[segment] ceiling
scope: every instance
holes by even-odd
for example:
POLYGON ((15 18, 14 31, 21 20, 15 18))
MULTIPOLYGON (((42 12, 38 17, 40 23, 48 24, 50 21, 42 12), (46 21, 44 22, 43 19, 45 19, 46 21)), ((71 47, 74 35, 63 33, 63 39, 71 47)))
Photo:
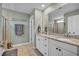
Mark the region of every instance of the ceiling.
POLYGON ((28 13, 28 14, 31 13, 34 8, 41 9, 39 10, 44 10, 46 8, 51 4, 49 3, 2 3, 2 8, 3 8, 15 11, 19 12, 28 13), (44 6, 46 7, 41 7, 42 4, 46 5, 44 6))

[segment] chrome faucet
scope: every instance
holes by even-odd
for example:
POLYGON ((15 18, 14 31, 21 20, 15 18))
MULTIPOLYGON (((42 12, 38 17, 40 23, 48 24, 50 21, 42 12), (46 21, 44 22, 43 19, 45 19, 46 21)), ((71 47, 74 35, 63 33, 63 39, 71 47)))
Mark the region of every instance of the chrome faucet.
POLYGON ((66 33, 65 34, 66 37, 70 37, 70 32, 66 33))

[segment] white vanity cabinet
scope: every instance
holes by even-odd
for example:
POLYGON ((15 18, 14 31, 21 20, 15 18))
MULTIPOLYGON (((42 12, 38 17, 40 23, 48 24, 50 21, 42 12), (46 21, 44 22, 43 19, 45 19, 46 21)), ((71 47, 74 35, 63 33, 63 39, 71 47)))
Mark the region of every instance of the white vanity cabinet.
POLYGON ((52 39, 49 39, 49 56, 77 56, 77 47, 69 44, 60 42, 52 39))
POLYGON ((71 51, 67 51, 63 49, 62 48, 63 54, 63 56, 77 56, 77 55, 70 52, 71 51))
MULTIPOLYGON (((38 35, 36 37, 36 48, 45 56, 75 56, 79 55, 79 47, 74 45, 70 44, 60 41, 59 41, 54 38, 50 38, 50 39, 46 37, 38 35)), ((63 40, 64 40, 64 39, 63 38, 63 40)))
POLYGON ((45 56, 49 55, 48 54, 48 39, 44 37, 40 36, 36 36, 36 48, 45 56))
POLYGON ((56 43, 56 42, 50 39, 49 42, 49 56, 62 56, 63 54, 63 52, 62 52, 60 47, 54 43, 56 43))
POLYGON ((49 47, 48 51, 49 49, 48 53, 49 51, 49 56, 58 56, 58 50, 56 49, 58 49, 56 45, 53 45, 50 41, 49 46, 49 47))

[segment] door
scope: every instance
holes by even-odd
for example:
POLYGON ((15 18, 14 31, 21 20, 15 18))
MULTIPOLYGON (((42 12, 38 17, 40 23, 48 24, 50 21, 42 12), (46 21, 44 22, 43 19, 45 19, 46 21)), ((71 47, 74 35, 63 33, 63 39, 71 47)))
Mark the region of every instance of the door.
POLYGON ((36 47, 39 51, 40 47, 40 39, 37 35, 36 37, 36 47))
POLYGON ((56 45, 51 45, 49 49, 49 56, 58 56, 59 51, 56 49, 58 49, 56 45))
POLYGON ((63 52, 61 48, 56 44, 57 42, 53 40, 50 39, 48 42, 49 44, 48 48, 49 46, 48 52, 49 50, 49 56, 62 56, 63 54, 63 52))
POLYGON ((39 42, 40 49, 40 51, 43 55, 44 49, 44 38, 42 37, 40 37, 40 44, 39 42))
POLYGON ((2 38, 3 40, 2 36, 3 38, 3 17, 0 16, 0 43, 4 42, 3 41, 2 38))
POLYGON ((35 46, 35 37, 34 24, 34 16, 32 16, 30 17, 29 26, 29 37, 30 41, 33 45, 34 48, 35 46))
POLYGON ((63 50, 60 48, 58 48, 58 56, 63 56, 63 50))
POLYGON ((59 51, 58 50, 58 45, 57 47, 54 43, 53 45, 53 40, 49 40, 49 47, 48 52, 49 50, 49 56, 58 56, 59 51))
POLYGON ((44 49, 43 45, 44 47, 43 42, 43 38, 39 36, 38 37, 37 41, 36 44, 37 42, 37 47, 39 51, 43 54, 43 50, 44 49))

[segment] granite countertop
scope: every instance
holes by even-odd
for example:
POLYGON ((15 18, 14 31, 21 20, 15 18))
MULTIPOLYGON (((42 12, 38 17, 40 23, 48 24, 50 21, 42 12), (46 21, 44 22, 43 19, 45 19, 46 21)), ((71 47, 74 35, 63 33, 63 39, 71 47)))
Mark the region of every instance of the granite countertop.
POLYGON ((52 34, 53 35, 42 34, 38 34, 38 35, 49 38, 50 39, 56 40, 59 41, 70 44, 74 45, 79 46, 79 39, 72 38, 66 37, 62 35, 52 34))

